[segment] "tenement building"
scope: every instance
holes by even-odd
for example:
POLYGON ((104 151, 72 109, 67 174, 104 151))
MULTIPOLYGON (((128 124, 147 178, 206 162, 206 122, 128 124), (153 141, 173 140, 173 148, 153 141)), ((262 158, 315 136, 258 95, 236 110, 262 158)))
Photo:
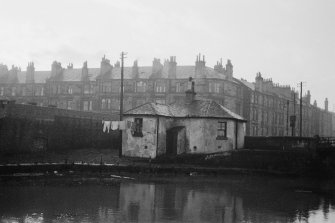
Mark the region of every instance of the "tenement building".
MULTIPOLYGON (((140 66, 136 60, 132 66, 124 68, 124 110, 128 110, 148 102, 153 102, 161 104, 169 104, 182 99, 187 88, 188 78, 192 77, 195 82, 196 97, 211 99, 223 105, 232 111, 244 117, 247 121, 246 134, 252 136, 300 136, 300 97, 288 84, 283 86, 275 83, 270 79, 264 79, 261 73, 256 74, 255 82, 249 82, 243 79, 234 78, 233 65, 229 59, 224 66, 221 59, 213 68, 206 66, 205 56, 198 54, 194 65, 177 65, 176 57, 173 56, 163 62, 156 58, 153 61, 152 66, 140 66)), ((89 68, 86 61, 81 68, 74 68, 72 63, 63 68, 60 62, 54 61, 51 66, 51 70, 45 71, 36 71, 33 62, 28 63, 26 71, 14 66, 9 69, 6 65, 0 64, 0 99, 14 100, 18 103, 27 103, 42 106, 51 106, 73 110, 90 111, 97 111, 103 113, 117 113, 120 105, 121 77, 120 61, 113 64, 104 56, 101 61, 100 68, 89 68)), ((302 136, 332 136, 334 131, 334 114, 328 111, 328 100, 325 98, 324 108, 319 108, 315 102, 311 105, 311 95, 308 90, 302 101, 302 136)))

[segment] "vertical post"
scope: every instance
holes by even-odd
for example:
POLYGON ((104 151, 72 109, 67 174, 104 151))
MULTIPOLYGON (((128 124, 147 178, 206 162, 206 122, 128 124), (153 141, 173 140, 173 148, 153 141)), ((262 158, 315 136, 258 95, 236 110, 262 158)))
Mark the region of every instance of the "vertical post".
MULTIPOLYGON (((121 54, 121 78, 120 95, 120 121, 123 121, 123 94, 124 82, 123 84, 124 78, 124 58, 125 54, 123 51, 121 54)), ((122 157, 122 131, 121 129, 119 133, 120 139, 119 137, 120 142, 119 149, 119 157, 122 157)))
POLYGON ((288 137, 289 133, 289 100, 287 100, 287 115, 286 130, 286 134, 288 137))
POLYGON ((296 107, 295 104, 296 101, 295 96, 295 92, 294 90, 293 99, 293 116, 292 120, 293 118, 292 123, 292 136, 295 136, 295 120, 296 122, 295 115, 296 114, 295 107, 296 107))
POLYGON ((300 137, 302 137, 302 82, 300 82, 300 137))
POLYGON ((122 52, 121 55, 121 80, 120 95, 120 121, 124 120, 123 119, 123 86, 124 88, 123 84, 124 74, 123 75, 124 71, 124 52, 122 52))

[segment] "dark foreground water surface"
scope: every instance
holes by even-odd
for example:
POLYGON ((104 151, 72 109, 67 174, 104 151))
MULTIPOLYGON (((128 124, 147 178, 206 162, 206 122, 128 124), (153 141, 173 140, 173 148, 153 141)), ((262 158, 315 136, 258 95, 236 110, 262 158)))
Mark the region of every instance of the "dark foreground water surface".
POLYGON ((0 188, 0 214, 1 222, 122 222, 265 222, 335 222, 335 200, 333 183, 314 180, 299 180, 278 178, 237 176, 215 177, 170 177, 141 177, 137 179, 114 180, 108 179, 108 183, 103 183, 98 180, 75 181, 78 183, 64 183, 66 180, 60 178, 58 183, 54 181, 42 180, 13 183, 2 182, 0 188))

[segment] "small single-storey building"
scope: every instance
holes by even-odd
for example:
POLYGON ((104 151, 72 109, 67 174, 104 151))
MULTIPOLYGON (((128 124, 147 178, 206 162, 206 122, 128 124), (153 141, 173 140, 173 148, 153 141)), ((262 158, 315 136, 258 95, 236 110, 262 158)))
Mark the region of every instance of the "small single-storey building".
POLYGON ((214 100, 196 99, 194 89, 194 83, 192 80, 189 84, 185 99, 169 105, 154 103, 146 103, 137 107, 127 111, 124 115, 124 119, 128 126, 122 135, 122 156, 136 157, 155 158, 162 155, 171 155, 199 153, 206 154, 228 151, 243 148, 244 144, 245 130, 245 119, 229 110, 214 100))

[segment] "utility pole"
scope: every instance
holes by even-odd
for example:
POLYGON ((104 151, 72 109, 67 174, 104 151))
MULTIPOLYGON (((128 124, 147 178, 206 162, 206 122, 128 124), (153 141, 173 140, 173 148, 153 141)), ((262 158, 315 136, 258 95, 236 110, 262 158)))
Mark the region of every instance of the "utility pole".
POLYGON ((302 136, 302 85, 305 83, 301 82, 300 82, 299 86, 300 84, 300 139, 302 136))
MULTIPOLYGON (((124 60, 126 53, 122 52, 121 55, 121 78, 120 95, 120 121, 123 121, 123 96, 124 82, 123 84, 124 78, 124 60)), ((120 130, 120 142, 119 153, 119 157, 122 157, 122 130, 120 130)))
POLYGON ((302 90, 303 82, 300 82, 300 139, 302 136, 302 90))
POLYGON ((287 100, 287 115, 286 130, 286 134, 288 137, 289 133, 289 100, 287 100))
POLYGON ((295 136, 295 128, 296 114, 295 116, 296 112, 296 102, 295 95, 296 97, 295 92, 294 90, 293 94, 294 92, 293 97, 293 109, 292 124, 292 136, 295 136))

